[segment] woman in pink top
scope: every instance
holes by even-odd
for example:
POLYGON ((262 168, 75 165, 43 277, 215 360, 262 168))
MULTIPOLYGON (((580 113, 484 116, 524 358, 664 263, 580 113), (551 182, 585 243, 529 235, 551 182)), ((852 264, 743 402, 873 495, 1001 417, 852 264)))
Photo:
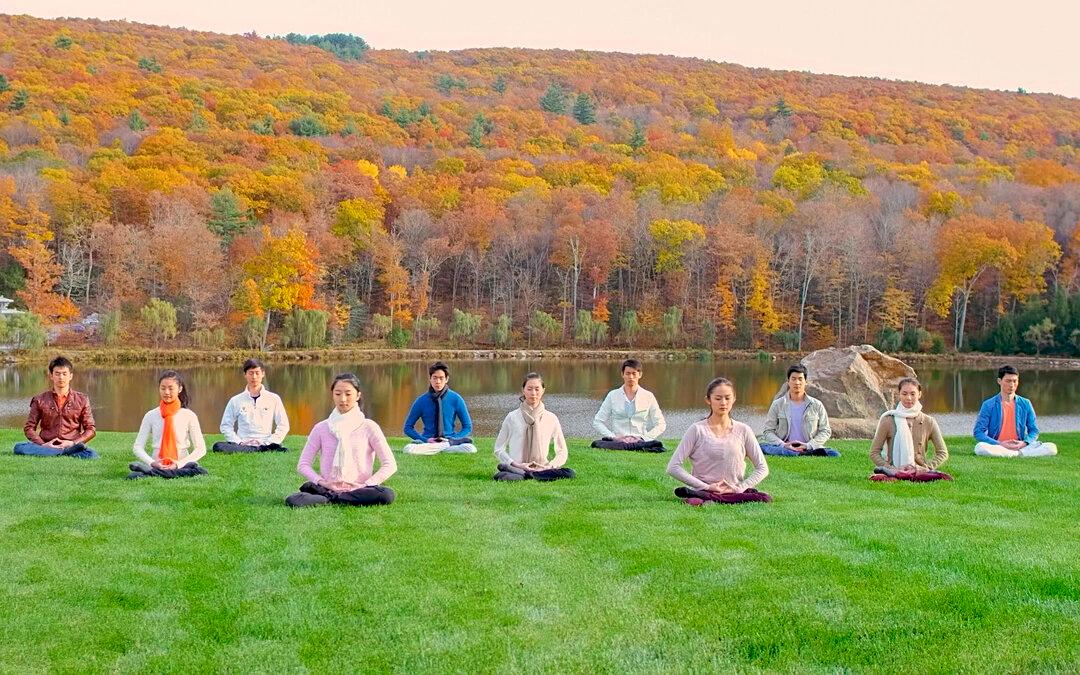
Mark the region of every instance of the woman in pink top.
POLYGON ((396 471, 396 462, 384 435, 377 423, 364 416, 360 409, 362 401, 358 378, 352 372, 335 376, 331 389, 335 406, 327 419, 315 425, 308 438, 298 463, 298 472, 307 479, 298 492, 286 498, 286 504, 292 507, 314 506, 330 503, 357 506, 385 505, 393 502, 396 493, 381 484, 396 471), (319 472, 315 471, 312 465, 317 454, 319 458, 319 472), (374 457, 379 459, 379 471, 373 472, 374 457))
POLYGON ((708 383, 706 399, 711 413, 707 418, 690 426, 668 463, 667 472, 688 486, 676 488, 675 494, 689 504, 697 506, 710 502, 735 503, 754 501, 767 503, 773 499, 768 495, 753 488, 768 475, 768 467, 764 455, 752 430, 748 425, 731 419, 730 414, 736 399, 733 383, 724 378, 717 378, 708 383), (754 470, 749 476, 745 475, 747 458, 753 464, 754 470), (683 466, 686 459, 691 462, 691 472, 687 472, 683 466))

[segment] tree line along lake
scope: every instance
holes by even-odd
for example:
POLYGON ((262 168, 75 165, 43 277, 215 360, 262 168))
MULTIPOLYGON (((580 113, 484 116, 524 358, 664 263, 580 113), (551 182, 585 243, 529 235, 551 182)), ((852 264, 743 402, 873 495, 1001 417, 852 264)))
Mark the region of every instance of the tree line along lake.
MULTIPOLYGON (((472 360, 451 362, 451 387, 466 397, 474 423, 474 436, 494 436, 505 413, 516 406, 524 373, 534 370, 544 375, 547 407, 559 416, 567 437, 593 437, 591 421, 606 392, 620 385, 619 360, 472 360)), ((364 410, 390 436, 398 436, 412 401, 427 388, 427 361, 399 361, 395 362, 268 364, 266 386, 283 397, 294 434, 304 435, 331 410, 329 384, 334 374, 349 371, 359 375, 364 395, 364 410)), ((759 429, 767 408, 784 379, 787 362, 719 361, 669 361, 644 363, 642 385, 655 394, 669 421, 664 438, 679 438, 688 425, 704 414, 704 385, 718 374, 732 379, 737 387, 736 417, 759 429)), ((156 379, 163 366, 128 366, 80 367, 77 363, 73 387, 90 395, 99 430, 136 431, 145 411, 158 404, 156 379)), ((997 391, 994 368, 943 364, 916 369, 924 385, 923 408, 938 419, 946 434, 968 434, 980 402, 997 391)), ((1032 400, 1043 431, 1080 430, 1076 401, 1080 399, 1080 381, 1073 370, 1022 370, 1020 394, 1032 400)), ((179 368, 189 386, 194 409, 206 434, 217 433, 222 410, 230 397, 240 392, 245 384, 239 365, 190 365, 179 368)), ((44 364, 20 364, 0 368, 0 424, 8 428, 22 428, 32 396, 48 388, 44 364)))

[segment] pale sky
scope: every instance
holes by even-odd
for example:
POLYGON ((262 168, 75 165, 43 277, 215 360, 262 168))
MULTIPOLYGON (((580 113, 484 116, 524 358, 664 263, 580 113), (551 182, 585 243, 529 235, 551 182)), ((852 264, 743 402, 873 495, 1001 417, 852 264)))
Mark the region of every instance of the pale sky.
POLYGON ((68 16, 116 19, 226 33, 256 32, 262 35, 341 32, 358 34, 376 49, 441 50, 494 46, 577 49, 692 56, 756 67, 878 77, 985 88, 1055 93, 1080 98, 1080 0, 779 0, 731 2, 727 0, 542 0, 534 3, 505 0, 460 0, 452 3, 429 0, 290 0, 190 0, 162 3, 145 0, 2 0, 0 12, 51 18, 68 16))

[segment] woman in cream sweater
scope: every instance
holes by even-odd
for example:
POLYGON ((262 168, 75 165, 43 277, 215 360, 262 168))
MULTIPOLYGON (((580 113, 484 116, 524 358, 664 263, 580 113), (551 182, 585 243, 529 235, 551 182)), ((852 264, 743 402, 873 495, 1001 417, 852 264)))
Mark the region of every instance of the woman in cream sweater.
POLYGON ((550 481, 575 477, 574 470, 564 466, 567 459, 567 448, 561 425, 557 417, 545 408, 542 399, 544 392, 543 380, 539 374, 530 371, 525 377, 520 398, 522 404, 506 416, 502 424, 494 445, 494 453, 499 462, 494 479, 500 481, 511 481, 531 479, 542 481, 550 481), (549 449, 554 444, 555 456, 549 457, 549 449))

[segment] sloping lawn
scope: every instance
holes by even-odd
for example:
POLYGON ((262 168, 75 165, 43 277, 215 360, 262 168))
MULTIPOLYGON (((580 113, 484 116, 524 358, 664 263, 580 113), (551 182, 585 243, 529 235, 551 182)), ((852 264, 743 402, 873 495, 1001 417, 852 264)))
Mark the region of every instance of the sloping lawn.
POLYGON ((759 487, 775 496, 772 504, 690 507, 676 500, 664 468, 669 455, 604 452, 572 441, 569 460, 579 479, 552 483, 494 483, 491 439, 479 439, 477 456, 398 457, 399 471, 389 482, 399 497, 391 507, 287 509, 282 500, 303 481, 294 471, 303 437, 290 437, 290 454, 208 456, 209 476, 176 480, 125 481, 134 433, 101 433, 92 445, 104 456, 96 461, 9 455, 21 431, 0 432, 0 671, 231 672, 624 672, 791 671, 1019 672, 1080 670, 1080 434, 1046 434, 1062 452, 1055 458, 999 460, 973 457, 969 439, 950 438, 952 483, 870 483, 866 442, 836 442, 843 458, 769 458, 772 473, 759 487))

